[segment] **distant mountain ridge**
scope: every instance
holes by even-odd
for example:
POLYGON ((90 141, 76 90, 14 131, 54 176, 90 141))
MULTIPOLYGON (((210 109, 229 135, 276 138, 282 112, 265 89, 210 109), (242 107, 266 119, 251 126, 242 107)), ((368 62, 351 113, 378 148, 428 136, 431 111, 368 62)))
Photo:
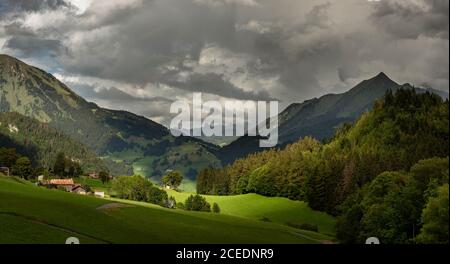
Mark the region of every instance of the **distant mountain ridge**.
MULTIPOLYGON (((419 92, 430 92, 435 93, 445 98, 449 98, 447 93, 431 89, 414 88, 409 84, 400 85, 389 78, 385 73, 381 72, 376 76, 370 79, 363 81, 343 94, 329 94, 300 103, 295 103, 286 108, 279 116, 279 147, 283 146, 307 136, 311 136, 319 140, 326 140, 331 138, 338 127, 345 123, 355 121, 365 112, 370 111, 375 101, 380 98, 389 90, 395 91, 401 88, 408 89, 414 89, 419 92)), ((259 147, 258 141, 251 138, 243 137, 222 148, 219 155, 224 164, 228 164, 241 157, 264 150, 259 147)))
MULTIPOLYGON (((0 55, 0 112, 16 112, 44 123, 90 148, 105 161, 115 174, 128 174, 135 173, 157 179, 168 170, 181 170, 192 181, 200 169, 208 167, 219 167, 230 163, 239 158, 262 150, 259 146, 259 137, 242 137, 222 148, 216 145, 191 137, 173 137, 167 128, 149 119, 128 112, 105 109, 83 99, 50 74, 7 55, 0 55)), ((320 140, 331 138, 338 127, 347 122, 354 122, 363 113, 370 110, 376 100, 380 98, 389 90, 395 91, 401 88, 415 89, 421 92, 429 91, 448 98, 448 93, 427 89, 415 88, 408 84, 401 85, 393 81, 383 72, 373 78, 362 82, 343 94, 329 94, 300 103, 292 104, 279 115, 279 146, 282 147, 303 137, 310 136, 320 140)))
POLYGON ((0 101, 0 111, 5 112, 14 111, 36 119, 42 122, 47 123, 81 141, 85 141, 100 154, 116 148, 125 142, 116 134, 122 130, 134 136, 143 136, 149 139, 162 137, 169 134, 168 130, 163 126, 146 118, 122 111, 111 110, 100 108, 96 104, 87 102, 51 75, 37 68, 29 66, 22 62, 6 55, 0 55, 0 84, 1 88, 0 101))
POLYGON ((220 164, 213 152, 218 147, 192 138, 174 138, 166 127, 144 117, 127 112, 105 109, 83 99, 50 74, 7 55, 0 55, 0 112, 16 112, 47 124, 78 141, 87 145, 99 155, 115 161, 115 167, 123 167, 117 172, 139 173, 145 176, 161 176, 167 170, 182 166, 184 171, 193 174, 193 171, 206 166, 220 164), (178 160, 181 155, 183 160, 178 160))

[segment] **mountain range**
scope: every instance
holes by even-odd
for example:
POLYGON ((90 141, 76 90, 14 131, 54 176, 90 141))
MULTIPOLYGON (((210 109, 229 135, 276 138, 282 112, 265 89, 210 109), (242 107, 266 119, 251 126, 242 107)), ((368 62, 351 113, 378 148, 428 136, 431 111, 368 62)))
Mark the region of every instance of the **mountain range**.
MULTIPOLYGON (((394 92, 400 88, 407 89, 414 89, 418 92, 428 92, 435 93, 444 98, 448 98, 448 93, 428 88, 416 88, 408 84, 401 85, 390 79, 385 73, 382 72, 373 78, 365 80, 346 92, 341 94, 329 94, 300 103, 295 103, 287 107, 279 116, 279 146, 282 147, 299 139, 307 136, 311 136, 319 140, 329 140, 334 134, 337 129, 345 123, 353 123, 365 112, 371 110, 375 101, 383 96, 386 92, 390 90, 394 92)), ((224 164, 228 164, 241 157, 264 150, 259 147, 259 139, 247 136, 238 139, 221 149, 219 156, 224 164)))
MULTIPOLYGON (((248 154, 260 151, 258 137, 242 137, 223 147, 192 137, 173 137, 167 128, 149 119, 129 112, 106 109, 85 100, 50 74, 7 55, 0 55, 0 112, 8 113, 13 112, 35 120, 42 126, 35 125, 34 128, 45 126, 48 130, 61 132, 74 142, 79 142, 81 148, 93 151, 114 174, 129 175, 135 173, 158 180, 167 170, 179 169, 193 182, 199 170, 208 167, 220 167, 248 154)), ((362 82, 347 92, 340 94, 330 94, 303 102, 290 105, 279 116, 279 148, 306 136, 312 136, 318 139, 330 139, 336 129, 344 123, 356 121, 361 114, 371 109, 375 101, 380 98, 389 90, 408 88, 437 93, 441 96, 448 98, 448 93, 427 89, 415 88, 408 84, 400 85, 393 81, 385 73, 380 73, 376 77, 362 82)), ((0 146, 5 143, 8 136, 4 133, 0 146)), ((13 140, 19 135, 9 135, 13 140)))
POLYGON ((169 169, 180 169, 191 177, 195 177, 196 170, 205 166, 220 166, 219 162, 213 153, 218 147, 193 138, 176 138, 172 136, 167 128, 144 117, 124 111, 119 111, 102 108, 93 103, 88 102, 76 94, 70 89, 51 75, 35 67, 30 66, 8 55, 0 55, 0 112, 15 112, 42 122, 80 142, 88 146, 103 159, 115 162, 113 174, 128 174, 137 173, 150 177, 159 177, 169 169))

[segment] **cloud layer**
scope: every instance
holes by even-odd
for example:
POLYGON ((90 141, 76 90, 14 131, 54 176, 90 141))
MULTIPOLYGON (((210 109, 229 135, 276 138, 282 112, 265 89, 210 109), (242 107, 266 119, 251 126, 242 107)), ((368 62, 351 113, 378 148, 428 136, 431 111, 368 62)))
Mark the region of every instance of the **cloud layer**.
POLYGON ((425 84, 441 90, 448 90, 449 4, 448 0, 384 0, 377 2, 362 0, 313 0, 307 1, 285 0, 98 0, 68 0, 26 1, 9 0, 0 2, 0 52, 10 54, 52 72, 88 99, 107 107, 126 109, 168 124, 170 102, 176 99, 190 99, 193 92, 204 92, 208 98, 251 100, 280 100, 283 106, 328 93, 345 91, 360 81, 383 71, 399 82, 409 82, 418 85, 425 84))

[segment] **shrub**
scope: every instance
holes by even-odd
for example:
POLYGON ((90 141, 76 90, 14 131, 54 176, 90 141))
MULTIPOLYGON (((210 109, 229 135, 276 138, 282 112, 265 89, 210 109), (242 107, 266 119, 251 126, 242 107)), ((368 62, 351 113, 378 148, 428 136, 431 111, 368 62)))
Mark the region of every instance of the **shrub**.
POLYGON ((205 198, 200 195, 196 194, 198 195, 192 195, 187 198, 185 202, 185 210, 192 211, 200 211, 209 212, 211 211, 211 207, 209 203, 207 202, 205 198))
POLYGON ((262 217, 260 220, 260 221, 265 222, 272 222, 269 218, 265 217, 262 217))
POLYGON ((176 199, 172 196, 168 198, 165 202, 164 208, 165 207, 171 209, 172 209, 176 208, 177 202, 176 204, 176 199))
POLYGON ((214 203, 213 206, 212 211, 215 213, 219 214, 221 210, 218 204, 216 203, 214 203))
POLYGON ((449 230, 448 226, 449 220, 449 184, 445 184, 437 189, 437 194, 435 197, 431 197, 423 210, 421 218, 421 222, 423 223, 423 226, 417 240, 419 243, 428 244, 449 244, 449 230))
POLYGON ((153 186, 147 188, 146 197, 146 201, 150 203, 157 204, 162 206, 167 207, 168 196, 166 192, 165 191, 153 186))

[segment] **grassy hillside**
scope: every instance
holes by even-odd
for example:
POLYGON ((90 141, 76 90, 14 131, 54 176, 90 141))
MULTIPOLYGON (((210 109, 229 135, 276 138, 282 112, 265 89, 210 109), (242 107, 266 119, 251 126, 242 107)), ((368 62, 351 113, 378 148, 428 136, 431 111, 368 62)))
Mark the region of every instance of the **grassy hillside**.
POLYGON ((96 191, 100 191, 111 192, 111 181, 104 183, 102 183, 102 181, 98 179, 94 179, 84 176, 80 176, 82 177, 76 178, 74 179, 75 183, 88 186, 92 189, 96 191))
POLYGON ((139 150, 116 153, 112 156, 115 161, 122 161, 132 164, 134 174, 137 174, 151 179, 155 184, 159 184, 162 176, 166 174, 167 169, 180 171, 184 176, 183 184, 180 187, 183 191, 192 192, 196 191, 195 179, 199 171, 211 166, 216 167, 220 167, 220 163, 214 155, 207 151, 208 145, 202 143, 195 139, 180 138, 178 139, 167 141, 167 148, 164 152, 156 153, 158 155, 147 156, 151 153, 145 153, 139 150))
MULTIPOLYGON (((246 195, 226 196, 214 196, 206 195, 204 196, 210 204, 217 203, 221 209, 221 213, 224 214, 252 219, 257 221, 264 219, 281 224, 314 224, 318 226, 320 233, 334 235, 334 218, 325 213, 314 211, 308 207, 307 203, 300 201, 293 201, 286 198, 273 197, 266 197, 255 194, 244 194, 246 195)), ((184 202, 190 194, 184 192, 182 193, 171 190, 167 194, 176 198, 177 202, 184 202)))
POLYGON ((303 231, 274 223, 263 222, 232 216, 190 212, 166 209, 148 204, 130 202, 126 205, 121 203, 111 206, 112 201, 77 195, 54 190, 48 190, 14 178, 0 177, 0 243, 64 243, 65 239, 70 236, 80 237, 81 243, 319 243, 328 237, 316 233, 303 231))

